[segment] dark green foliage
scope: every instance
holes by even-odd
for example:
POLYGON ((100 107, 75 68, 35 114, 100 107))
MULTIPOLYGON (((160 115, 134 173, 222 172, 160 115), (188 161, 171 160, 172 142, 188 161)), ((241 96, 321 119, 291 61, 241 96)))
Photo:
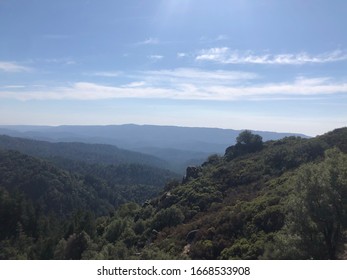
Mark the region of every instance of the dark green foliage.
POLYGON ((70 142, 68 143, 62 142, 58 143, 54 143, 43 141, 33 140, 22 138, 18 138, 0 135, 0 149, 9 150, 15 150, 32 156, 44 158, 55 158, 55 157, 67 159, 80 162, 81 161, 90 164, 144 164, 157 167, 167 167, 167 163, 153 156, 148 155, 121 149, 111 145, 97 144, 74 143, 70 142))
POLYGON ((331 147, 334 146, 341 150, 343 153, 347 153, 347 140, 346 142, 347 134, 347 129, 345 128, 341 128, 337 129, 334 129, 336 130, 327 133, 321 136, 317 137, 319 141, 321 141, 325 143, 329 146, 331 147))
POLYGON ((153 169, 137 165, 115 165, 91 164, 63 159, 53 161, 56 165, 15 152, 0 151, 0 259, 230 259, 334 259, 347 254, 343 251, 347 226, 347 159, 345 147, 347 140, 347 129, 341 129, 312 139, 290 137, 277 141, 262 142, 262 138, 247 131, 240 134, 235 145, 228 148, 225 156, 212 155, 202 166, 191 167, 183 183, 176 180, 165 183, 170 174, 158 173, 153 169), (158 192, 161 184, 161 193, 153 198, 149 196, 158 192))
POLYGON ((105 237, 107 241, 113 243, 118 240, 121 235, 124 231, 126 227, 126 223, 122 220, 121 219, 119 220, 114 220, 106 227, 105 232, 105 237))
POLYGON ((100 184, 95 185, 83 184, 83 177, 57 168, 45 161, 36 159, 16 152, 4 151, 0 151, 0 173, 1 171, 0 183, 7 191, 18 197, 22 196, 36 204, 37 210, 47 213, 53 212, 65 217, 75 209, 90 209, 98 215, 108 213, 109 209, 113 207, 112 202, 98 195, 96 187, 100 188, 99 192, 106 191, 107 187, 100 184))
POLYGON ((262 138, 260 135, 254 134, 250 131, 248 130, 244 130, 244 131, 240 133, 236 139, 236 146, 238 145, 242 145, 249 146, 255 150, 261 148, 262 144, 262 138))
POLYGON ((335 149, 326 151, 326 157, 324 161, 317 164, 309 164, 302 167, 290 183, 293 185, 293 191, 288 202, 288 212, 286 225, 278 236, 279 248, 287 247, 280 256, 285 258, 330 259, 335 259, 344 239, 343 232, 347 225, 347 156, 335 149), (284 235, 289 237, 284 244, 283 241, 284 235))
POLYGON ((89 242, 90 244, 90 238, 87 233, 86 234, 84 231, 78 234, 72 234, 68 239, 65 244, 64 253, 64 259, 71 260, 76 260, 81 259, 83 253, 88 247, 89 242))
POLYGON ((315 139, 310 140, 293 137, 289 137, 272 143, 270 151, 266 153, 265 157, 266 171, 270 174, 280 174, 286 171, 297 167, 304 163, 314 161, 317 159, 322 158, 325 150, 327 146, 324 142, 318 141, 315 139))
MULTIPOLYGON (((114 209, 123 203, 131 200, 142 202, 158 193, 172 173, 150 167, 139 165, 106 166, 96 165, 92 166, 88 164, 73 162, 80 165, 78 174, 55 166, 49 162, 35 158, 13 151, 0 151, 0 239, 1 259, 50 259, 54 258, 65 259, 96 258, 100 249, 92 240, 96 240, 105 238, 105 242, 115 241, 125 232, 124 244, 129 246, 135 244, 137 240, 132 233, 132 225, 121 220, 131 214, 133 220, 140 207, 136 204, 129 204, 120 208, 117 213, 121 222, 120 232, 113 226, 116 222, 108 226, 96 223, 96 217, 112 213, 114 209), (138 182, 144 182, 148 185, 134 184, 138 182)), ((67 159, 65 162, 72 163, 67 159)))
MULTIPOLYGON (((334 145, 334 141, 326 142, 324 136, 313 139, 305 139, 294 137, 289 137, 282 140, 263 143, 256 148, 247 149, 245 145, 252 143, 252 134, 247 133, 239 138, 238 144, 229 148, 224 158, 212 157, 198 169, 198 176, 192 176, 182 184, 170 189, 169 194, 162 196, 160 200, 153 202, 155 206, 160 208, 178 204, 184 211, 186 225, 178 225, 169 231, 176 236, 176 245, 183 251, 185 236, 193 229, 200 229, 190 245, 190 251, 189 256, 194 259, 246 259, 269 258, 284 258, 277 254, 272 254, 268 252, 291 251, 285 246, 276 241, 281 236, 289 243, 290 235, 286 236, 280 234, 288 226, 286 221, 293 211, 288 208, 288 200, 294 191, 289 182, 294 178, 299 167, 308 163, 319 164, 325 157, 324 152, 334 145)), ((315 238, 309 246, 321 254, 324 250, 328 252, 327 245, 332 238, 315 238)), ((325 229, 325 236, 335 236, 336 226, 325 229)), ((307 255, 296 254, 294 258, 307 258, 307 255)), ((309 256, 313 258, 324 258, 324 254, 309 256)), ((300 251, 300 246, 297 242, 293 248, 300 251)), ((338 218, 330 212, 330 216, 334 221, 338 218)), ((315 170, 312 175, 320 173, 324 173, 319 170, 315 170)), ((254 142, 261 143, 261 139, 256 137, 254 142)), ((321 219, 321 214, 314 209, 314 212, 321 219)), ((337 142, 341 146, 342 142, 340 138, 337 142)), ((336 235, 343 238, 342 232, 336 235)), ((163 243, 158 239, 158 246, 163 243)), ((335 138, 330 134, 328 139, 335 138)), ((314 183, 311 189, 315 192, 314 183)), ((337 131, 340 136, 342 131, 337 131)), ((347 203, 343 202, 345 208, 347 203)), ((338 175, 343 171, 339 170, 338 175)))
POLYGON ((184 215, 180 209, 175 206, 171 206, 170 208, 160 210, 154 217, 153 224, 153 228, 157 230, 161 230, 166 227, 170 227, 175 226, 183 222, 184 218, 185 218, 184 215))
POLYGON ((250 131, 248 130, 244 130, 244 131, 240 133, 238 137, 236 139, 236 144, 226 149, 225 157, 229 160, 231 160, 239 156, 249 153, 253 153, 261 150, 263 146, 262 138, 260 135, 254 134, 250 131))

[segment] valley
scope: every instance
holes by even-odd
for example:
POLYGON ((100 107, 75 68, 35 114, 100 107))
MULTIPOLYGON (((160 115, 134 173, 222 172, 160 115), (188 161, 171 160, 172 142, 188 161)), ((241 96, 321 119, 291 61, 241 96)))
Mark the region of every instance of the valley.
MULTIPOLYGON (((152 153, 130 151, 110 144, 61 141, 45 134, 39 136, 51 141, 35 140, 23 130, 0 136, 0 223, 2 227, 0 239, 0 259, 303 259, 310 258, 317 259, 340 258, 343 254, 347 189, 347 128, 341 128, 320 136, 310 138, 293 135, 284 136, 275 134, 275 139, 266 140, 259 134, 246 130, 236 136, 230 135, 230 144, 223 150, 207 150, 201 164, 186 164, 184 174, 176 172, 170 157, 165 158, 161 149, 168 149, 163 143, 151 149, 152 153), (332 202, 336 207, 330 208, 332 202)), ((172 155, 178 146, 171 140, 172 155)), ((180 135, 165 135, 170 139, 179 139, 180 135)), ((200 150, 193 150, 190 155, 198 155, 200 150)))

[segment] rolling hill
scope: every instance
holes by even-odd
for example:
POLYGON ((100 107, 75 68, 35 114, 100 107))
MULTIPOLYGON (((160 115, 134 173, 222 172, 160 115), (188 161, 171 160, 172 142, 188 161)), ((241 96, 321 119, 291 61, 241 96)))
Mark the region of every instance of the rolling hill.
MULTIPOLYGON (((210 154, 223 154, 226 147, 236 143, 236 137, 242 130, 210 128, 180 127, 170 126, 138 125, 128 124, 126 125, 90 126, 59 126, 55 127, 47 126, 0 126, 0 133, 16 137, 21 137, 54 142, 76 142, 106 144, 114 145, 121 148, 155 156, 167 162, 170 169, 181 174, 184 173, 186 166, 200 164, 204 162, 210 154)), ((305 138, 308 136, 291 133, 280 133, 261 131, 254 131, 266 140, 277 140, 289 136, 300 136, 305 138)))
POLYGON ((112 164, 116 165, 121 164, 143 164, 152 166, 165 168, 168 164, 166 162, 153 156, 131 151, 120 149, 115 146, 103 144, 90 144, 74 142, 64 142, 54 143, 46 141, 33 140, 24 138, 12 137, 5 135, 0 135, 0 149, 15 150, 29 155, 46 158, 51 158, 58 157, 78 161, 82 161, 89 164, 112 164))

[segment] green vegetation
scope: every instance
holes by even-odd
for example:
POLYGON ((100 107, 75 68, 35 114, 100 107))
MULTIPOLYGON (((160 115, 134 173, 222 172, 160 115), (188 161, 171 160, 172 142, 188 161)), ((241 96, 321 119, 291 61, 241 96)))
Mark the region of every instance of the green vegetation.
POLYGON ((82 161, 89 164, 111 164, 115 165, 124 164, 138 164, 164 168, 168 165, 166 162, 156 157, 140 153, 120 149, 113 145, 95 144, 89 144, 72 142, 66 143, 65 142, 53 143, 45 141, 32 140, 28 139, 11 137, 4 135, 0 135, 0 148, 7 150, 15 150, 35 157, 39 157, 51 160, 57 158, 61 158, 79 162, 82 161))
POLYGON ((212 155, 201 166, 188 168, 187 173, 182 182, 175 180, 165 183, 160 180, 168 179, 170 174, 157 173, 141 166, 89 164, 85 162, 60 159, 51 163, 15 152, 0 151, 0 259, 329 259, 344 258, 347 222, 347 128, 343 128, 312 139, 289 137, 276 141, 263 142, 261 137, 246 130, 240 134, 235 145, 227 148, 224 156, 212 155), (155 187, 158 193, 148 191, 155 187), (136 168, 142 169, 146 172, 139 173, 136 168), (137 188, 140 182, 144 183, 141 188, 137 188), (159 184, 163 187, 158 195, 159 184))

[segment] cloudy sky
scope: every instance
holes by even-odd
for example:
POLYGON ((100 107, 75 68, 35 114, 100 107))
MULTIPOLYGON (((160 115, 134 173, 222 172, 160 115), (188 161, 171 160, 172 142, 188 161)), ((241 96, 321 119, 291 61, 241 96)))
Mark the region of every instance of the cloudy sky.
POLYGON ((126 123, 170 125, 299 132, 314 136, 347 125, 347 1, 341 0, 118 0, 0 0, 0 124, 31 124, 50 125, 73 124, 122 124, 126 123))

